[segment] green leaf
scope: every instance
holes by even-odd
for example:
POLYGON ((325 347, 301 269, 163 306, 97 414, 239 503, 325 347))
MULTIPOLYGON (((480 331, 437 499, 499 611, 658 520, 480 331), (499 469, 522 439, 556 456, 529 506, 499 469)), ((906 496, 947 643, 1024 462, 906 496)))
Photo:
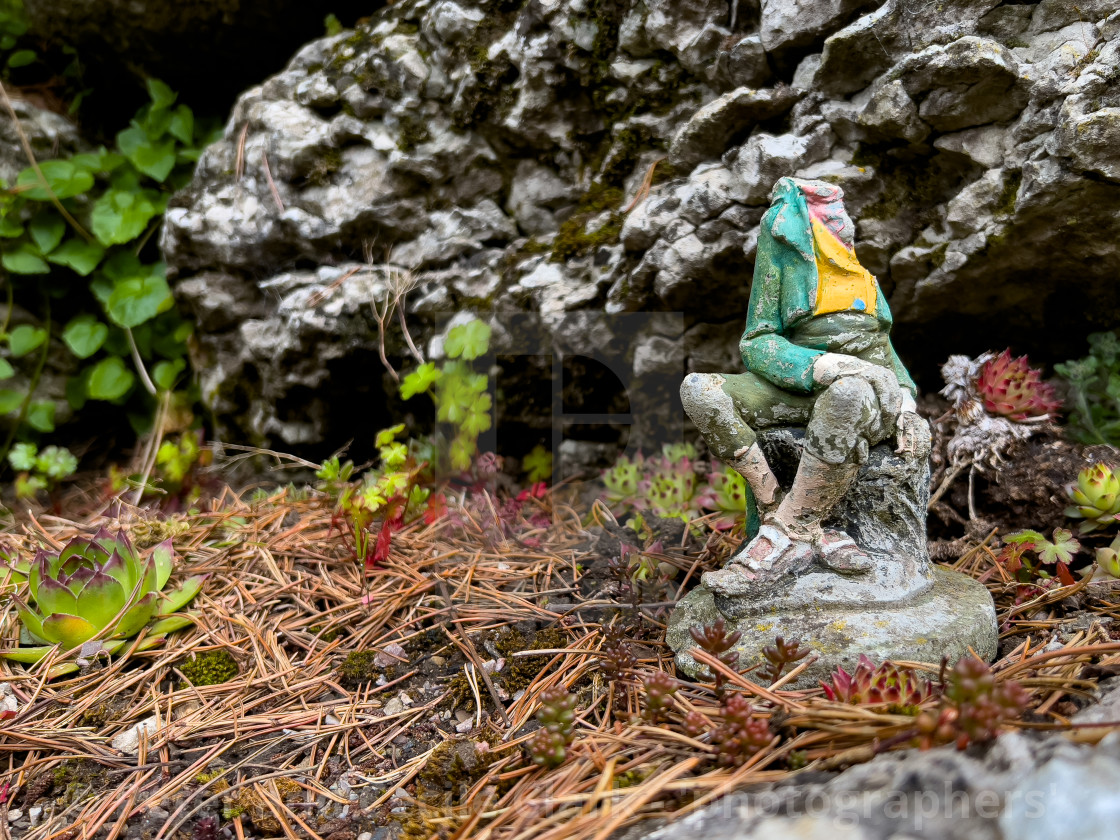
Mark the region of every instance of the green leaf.
POLYGON ((453 467, 458 470, 464 471, 470 468, 471 462, 474 455, 477 451, 477 443, 469 438, 461 435, 453 439, 450 445, 449 450, 450 460, 453 467))
POLYGON ((401 423, 390 427, 380 430, 375 437, 375 445, 380 448, 391 445, 395 440, 404 430, 405 424, 401 423))
MULTIPOLYGON (((62 199, 79 195, 93 186, 94 178, 91 173, 75 165, 70 160, 50 160, 40 163, 40 169, 55 197, 62 199)), ((27 187, 19 191, 21 195, 34 200, 43 201, 50 200, 52 194, 43 187, 37 174, 33 168, 27 168, 20 173, 17 179, 17 187, 27 187)))
POLYGON ((461 357, 466 360, 476 359, 487 351, 491 334, 491 328, 483 322, 477 319, 465 324, 450 329, 445 342, 445 351, 450 359, 461 357))
POLYGON ((29 471, 33 469, 36 463, 37 449, 34 444, 26 442, 20 442, 13 446, 8 455, 8 459, 13 468, 20 471, 29 471))
POLYGON ((26 49, 13 52, 8 61, 8 66, 12 69, 25 66, 34 62, 37 58, 37 53, 33 50, 26 49))
POLYGON ((72 475, 78 465, 78 459, 67 448, 50 445, 37 455, 35 462, 35 466, 38 471, 49 478, 57 480, 72 475))
POLYGON ((8 338, 12 356, 18 358, 28 354, 40 346, 47 338, 47 333, 45 329, 27 325, 19 325, 12 330, 8 338))
POLYGON ((407 400, 419 393, 427 392, 431 386, 440 378, 441 373, 434 363, 429 362, 422 365, 407 375, 401 383, 400 392, 402 398, 407 400))
POLYGON ((1080 550, 1080 544, 1072 535, 1071 531, 1057 527, 1053 533, 1054 538, 1053 542, 1044 539, 1035 545, 1041 563, 1052 564, 1059 561, 1068 564, 1072 561, 1073 556, 1080 550))
POLYGON ((8 218, 8 212, 0 214, 0 237, 5 238, 16 238, 22 235, 24 231, 24 227, 18 220, 14 212, 12 212, 12 218, 8 218))
POLYGON ((134 126, 117 134, 117 141, 120 149, 139 171, 160 182, 165 180, 174 167, 176 158, 175 151, 175 141, 172 137, 161 140, 153 140, 143 128, 134 126))
POLYGON ((126 159, 120 154, 109 152, 102 147, 101 151, 96 153, 79 153, 69 158, 70 162, 76 166, 92 173, 107 173, 124 163, 126 159))
POLYGON ((125 367, 123 360, 116 356, 110 356, 100 362, 90 370, 87 387, 89 396, 94 399, 105 400, 115 400, 125 395, 132 388, 135 377, 133 373, 125 367))
POLYGON ((180 586, 169 592, 162 593, 167 599, 160 609, 159 614, 166 615, 176 612, 185 606, 200 592, 206 576, 201 575, 188 578, 180 586))
POLYGON ((131 328, 150 320, 162 310, 170 306, 172 301, 170 289, 162 274, 151 274, 144 277, 136 277, 116 282, 105 308, 111 320, 123 328, 131 328))
POLYGON ((27 421, 31 427, 37 431, 45 433, 53 432, 55 428, 54 420, 56 408, 55 403, 48 401, 35 401, 30 404, 27 416, 27 421))
POLYGON ((9 414, 17 410, 21 407, 26 396, 24 392, 11 389, 0 389, 0 415, 4 415, 9 414))
POLYGON ((63 340, 74 355, 81 359, 87 358, 99 350, 104 343, 108 333, 108 327, 98 321, 90 314, 79 316, 69 322, 63 331, 62 336, 63 340))
POLYGON ((153 78, 148 78, 146 84, 147 88, 152 100, 153 107, 158 108, 168 108, 176 101, 177 95, 170 87, 160 80, 153 78))
POLYGON ((194 122, 193 113, 187 105, 181 105, 175 109, 168 128, 170 134, 184 144, 189 145, 193 140, 194 122))
POLYGON ((0 358, 0 380, 8 379, 14 375, 15 371, 11 364, 5 359, 0 358))
POLYGON ((7 271, 16 274, 42 274, 49 273, 50 268, 46 261, 42 259, 35 248, 28 243, 23 243, 15 250, 4 254, 0 258, 0 262, 7 271))
POLYGON ((180 358, 173 361, 161 361, 154 366, 152 373, 152 379, 159 389, 167 391, 173 390, 176 381, 185 368, 186 364, 185 360, 180 358))
POLYGON ((49 254, 48 258, 50 262, 65 266, 71 269, 81 276, 88 276, 96 267, 102 258, 105 252, 104 248, 95 242, 86 242, 78 238, 71 238, 63 243, 49 254))
POLYGON ((47 255, 56 248, 65 233, 66 226, 64 220, 53 211, 45 210, 35 215, 29 224, 28 229, 32 238, 42 254, 47 255))
MULTIPOLYGON (((522 468, 527 474, 527 480, 534 484, 541 481, 550 481, 553 474, 553 454, 542 445, 539 444, 522 459, 522 468)), ((738 472, 733 475, 738 476, 738 472)))
POLYGON ((151 191, 137 191, 118 189, 109 189, 94 204, 91 214, 91 224, 95 237, 104 245, 121 244, 131 241, 143 233, 151 219, 159 213, 159 209, 153 201, 151 191))

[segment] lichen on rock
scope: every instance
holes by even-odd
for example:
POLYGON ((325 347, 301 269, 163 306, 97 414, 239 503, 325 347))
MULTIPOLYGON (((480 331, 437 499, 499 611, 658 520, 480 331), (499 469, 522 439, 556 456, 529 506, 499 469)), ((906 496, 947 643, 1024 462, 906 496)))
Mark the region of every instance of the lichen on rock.
MULTIPOLYGON (((1075 355, 1086 330, 1116 326, 1120 233, 1116 66, 1120 61, 1120 14, 1109 3, 1081 4, 1080 18, 1059 2, 1007 7, 990 0, 953 0, 933 5, 905 3, 738 4, 734 21, 727 3, 614 0, 405 0, 375 13, 360 28, 306 44, 284 71, 242 94, 221 140, 204 153, 193 183, 171 203, 161 240, 179 300, 200 319, 195 358, 204 396, 223 436, 287 448, 324 451, 393 415, 392 388, 379 374, 377 328, 367 314, 385 270, 412 270, 418 287, 407 303, 410 325, 423 345, 450 313, 514 308, 542 318, 542 343, 578 349, 589 312, 600 317, 595 347, 610 366, 636 374, 634 348, 664 337, 675 348, 682 374, 721 356, 715 337, 744 319, 761 210, 779 176, 823 179, 842 186, 857 227, 857 250, 890 299, 899 351, 908 362, 920 347, 931 369, 917 368, 918 383, 935 384, 934 361, 951 353, 1016 342, 1025 329, 1045 329, 1054 358, 1075 355), (683 327, 668 330, 653 317, 636 330, 620 326, 619 315, 682 312, 683 327), (369 260, 373 267, 334 287, 340 277, 369 260)), ((549 423, 533 394, 538 372, 523 364, 506 372, 507 415, 527 425, 549 423)), ((633 414, 664 430, 673 407, 633 395, 633 414)), ((402 334, 385 337, 390 358, 405 358, 402 334)), ((572 383, 585 392, 604 387, 605 373, 572 383)))

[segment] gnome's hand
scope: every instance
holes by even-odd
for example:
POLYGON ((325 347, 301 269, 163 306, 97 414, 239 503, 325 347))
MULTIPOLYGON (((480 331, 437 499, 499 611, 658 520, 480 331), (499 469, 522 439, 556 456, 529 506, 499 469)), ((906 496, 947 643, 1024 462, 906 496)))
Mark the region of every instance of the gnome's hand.
POLYGON ((827 387, 841 377, 853 377, 861 379, 868 383, 874 391, 880 407, 883 427, 888 433, 895 428, 897 419, 902 411, 905 399, 911 395, 899 386, 897 378, 891 370, 855 357, 836 353, 824 353, 813 362, 813 379, 819 385, 827 387))

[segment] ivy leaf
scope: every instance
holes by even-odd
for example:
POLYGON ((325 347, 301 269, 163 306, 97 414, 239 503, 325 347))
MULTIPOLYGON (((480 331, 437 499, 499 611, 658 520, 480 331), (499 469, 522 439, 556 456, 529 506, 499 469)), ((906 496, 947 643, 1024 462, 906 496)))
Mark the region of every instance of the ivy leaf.
POLYGON ((9 68, 19 68, 33 63, 37 58, 37 54, 34 50, 25 49, 13 53, 7 61, 9 68))
POLYGON ((3 255, 0 259, 0 263, 8 271, 14 274, 42 274, 49 273, 50 267, 30 243, 23 243, 16 249, 3 255))
POLYGON ((108 327, 98 321, 91 315, 80 315, 69 322, 63 331, 62 338, 64 342, 74 355, 81 359, 88 358, 100 349, 108 335, 108 327))
POLYGON ((135 378, 133 373, 125 367, 123 360, 117 356, 111 356, 104 359, 90 370, 87 387, 89 397, 101 400, 116 400, 128 393, 132 386, 135 378))
POLYGON ((450 329, 445 342, 445 351, 450 358, 457 358, 461 357, 466 360, 476 359, 487 351, 491 334, 491 328, 483 322, 477 319, 465 324, 450 329))
POLYGON ((69 158, 70 162, 76 166, 92 173, 108 173, 125 163, 126 159, 120 154, 113 152, 109 152, 102 147, 98 153, 79 153, 69 158))
POLYGON ((11 378, 15 372, 11 364, 5 359, 0 358, 0 380, 11 378))
POLYGON ((151 97, 154 108, 168 108, 176 101, 177 95, 166 83, 154 78, 149 78, 146 82, 147 89, 151 97))
POLYGON ((37 214, 31 221, 28 227, 31 236, 42 254, 48 254, 57 247, 65 232, 65 222, 61 217, 52 211, 44 211, 37 214))
POLYGON ((1069 564, 1074 556, 1080 549, 1080 544, 1072 535, 1071 531, 1057 527, 1053 533, 1054 538, 1053 542, 1044 539, 1035 546, 1041 562, 1048 565, 1058 562, 1069 564))
POLYGON ((193 112, 187 105, 180 105, 173 114, 168 127, 168 132, 183 144, 187 145, 191 144, 193 138, 194 124, 193 112))
POLYGON ((49 401, 37 401, 31 403, 27 415, 27 421, 32 428, 43 433, 53 432, 55 428, 54 422, 56 407, 54 403, 49 401))
POLYGON ((122 152, 139 171, 160 182, 164 181, 174 167, 176 158, 174 137, 161 140, 153 140, 143 128, 135 126, 121 131, 117 136, 117 143, 122 152))
POLYGON ((122 244, 131 241, 143 233, 151 219, 159 213, 159 209, 152 200, 150 191, 137 191, 113 188, 108 190, 95 202, 91 214, 91 224, 95 237, 104 245, 122 244))
POLYGON ((10 207, 0 208, 0 237, 7 238, 15 238, 21 236, 24 231, 23 225, 18 220, 15 213, 10 207), (8 219, 9 214, 13 217, 8 219))
POLYGON ((434 363, 429 362, 422 365, 415 370, 406 375, 400 386, 401 397, 406 400, 410 399, 417 394, 427 392, 434 383, 439 380, 441 374, 434 363))
POLYGON ((173 390, 175 384, 179 376, 185 368, 185 360, 180 358, 173 361, 164 360, 158 363, 154 366, 152 373, 153 382, 162 390, 167 391, 173 390))
MULTIPOLYGON (((62 199, 72 197, 83 193, 93 186, 94 178, 91 173, 67 160, 49 160, 40 163, 39 167, 50 189, 57 198, 62 199)), ((20 173, 17 179, 17 186, 21 195, 33 200, 44 201, 50 200, 51 194, 41 184, 35 169, 27 168, 20 173)))
POLYGON ((17 410, 22 406, 25 396, 24 392, 11 389, 0 389, 0 415, 5 415, 17 410))
POLYGON ((31 325, 21 325, 14 328, 8 336, 12 356, 18 358, 28 354, 40 346, 47 338, 47 333, 45 329, 35 327, 31 325))
POLYGON ((111 320, 121 327, 130 328, 137 326, 151 319, 170 304, 172 299, 170 289, 161 272, 117 281, 114 286, 105 308, 111 320))
POLYGON ((104 248, 95 242, 86 242, 77 238, 71 238, 52 251, 47 258, 50 262, 65 266, 71 269, 81 276, 88 276, 99 263, 105 253, 104 248))

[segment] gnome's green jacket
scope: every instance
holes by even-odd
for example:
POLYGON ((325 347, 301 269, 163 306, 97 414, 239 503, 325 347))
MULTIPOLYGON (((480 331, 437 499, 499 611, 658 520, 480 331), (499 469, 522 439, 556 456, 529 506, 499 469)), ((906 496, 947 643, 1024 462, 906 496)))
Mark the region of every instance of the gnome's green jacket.
MULTIPOLYGON (((748 370, 791 392, 810 393, 814 387, 812 368, 814 361, 826 351, 794 344, 785 336, 791 327, 812 317, 817 296, 818 272, 808 209, 805 199, 791 178, 782 178, 774 187, 772 205, 761 222, 747 322, 740 344, 741 355, 748 370)), ((916 387, 892 346, 890 350, 891 366, 901 386, 916 395, 916 387)), ((883 332, 888 333, 893 322, 887 303, 876 283, 877 297, 875 315, 883 332)))

